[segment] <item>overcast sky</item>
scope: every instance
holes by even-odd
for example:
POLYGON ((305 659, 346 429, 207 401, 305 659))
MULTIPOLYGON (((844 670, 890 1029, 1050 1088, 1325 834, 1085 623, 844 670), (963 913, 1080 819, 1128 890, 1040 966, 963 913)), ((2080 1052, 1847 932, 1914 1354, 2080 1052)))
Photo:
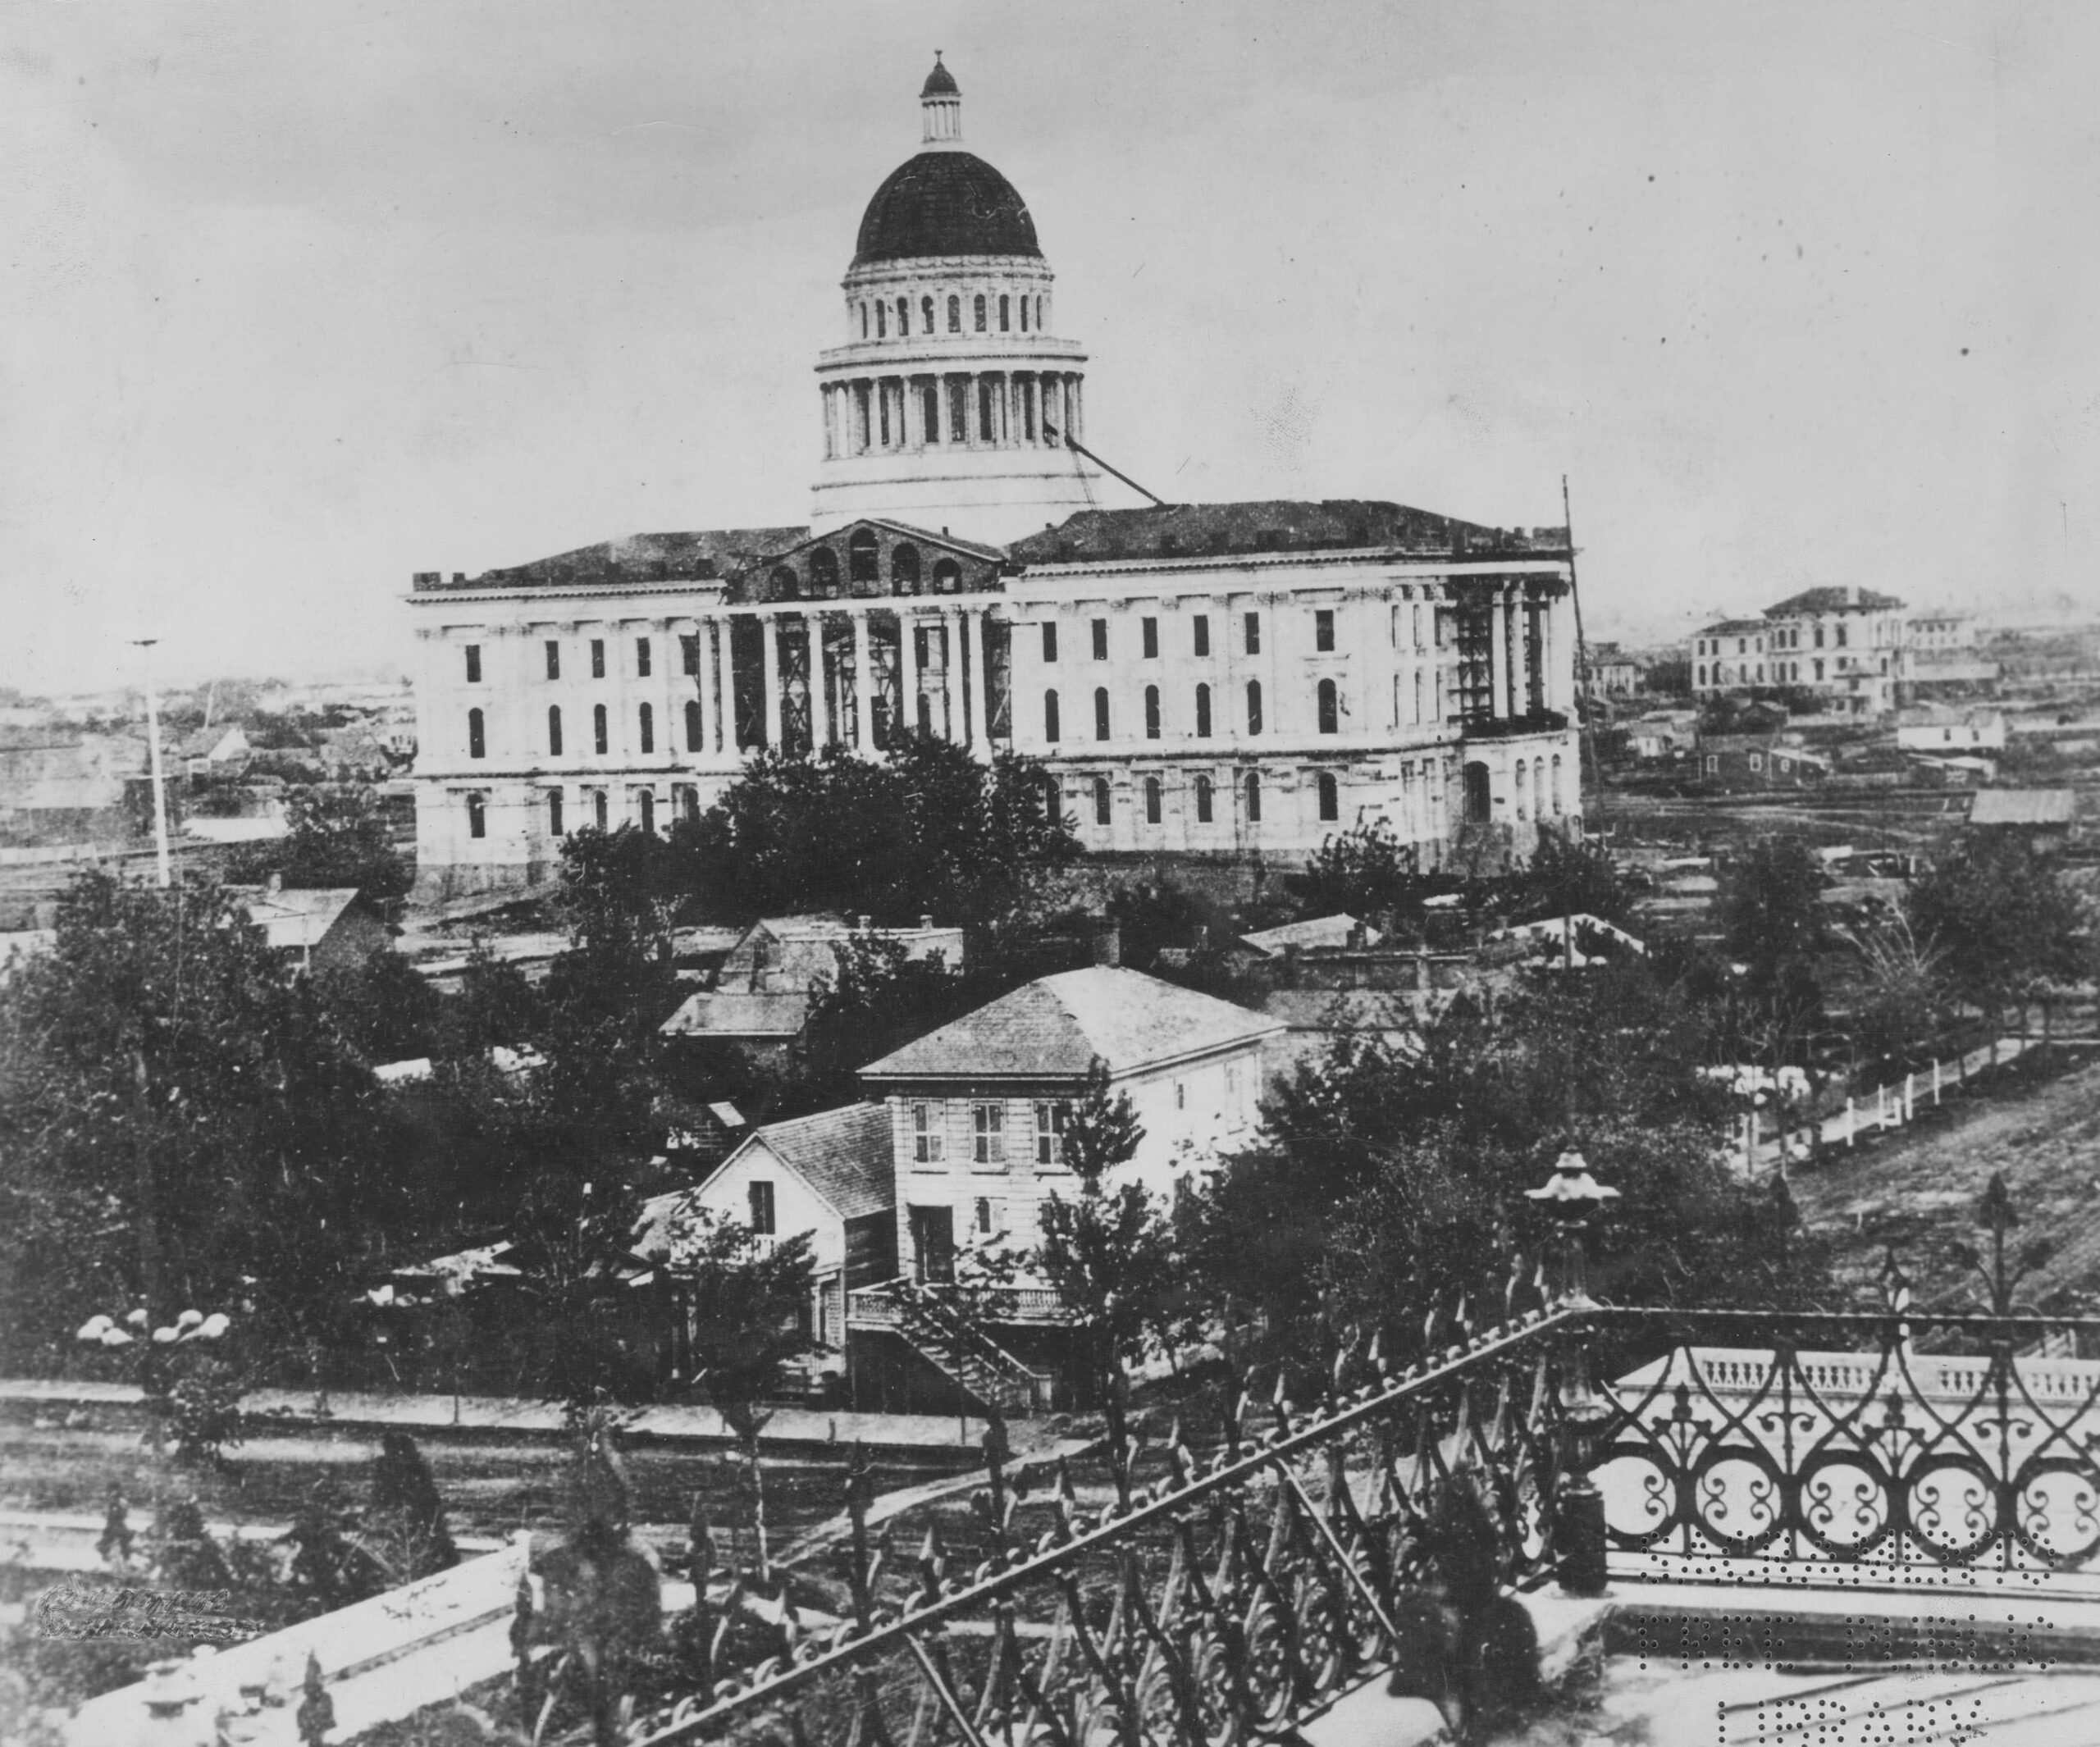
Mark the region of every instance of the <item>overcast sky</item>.
POLYGON ((159 635, 167 676, 399 669, 412 570, 481 571, 626 532, 801 521, 819 443, 813 354, 842 333, 838 287, 865 200, 919 140, 918 87, 938 46, 963 88, 965 138, 1023 191, 1058 280, 1058 327, 1089 347, 1089 438, 1107 458, 1168 499, 1376 496, 1500 525, 1559 522, 1559 477, 1570 474, 1591 631, 1764 604, 1803 585, 1855 582, 1927 600, 2100 592, 2100 5, 1658 3, 985 4, 0 4, 0 684, 62 690, 122 677, 127 636, 159 635))

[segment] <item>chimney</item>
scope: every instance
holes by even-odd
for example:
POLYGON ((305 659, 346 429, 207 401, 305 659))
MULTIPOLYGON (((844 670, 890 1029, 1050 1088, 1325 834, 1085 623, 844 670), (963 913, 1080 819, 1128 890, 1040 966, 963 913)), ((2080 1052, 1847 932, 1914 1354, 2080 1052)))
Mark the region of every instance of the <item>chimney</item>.
POLYGON ((454 586, 463 585, 467 580, 466 573, 462 572, 454 572, 452 580, 454 586))
POLYGON ((283 884, 281 872, 272 871, 268 876, 266 888, 268 893, 274 896, 281 892, 283 884))
POLYGON ((1358 923, 1353 925, 1349 931, 1347 939, 1348 949, 1353 951, 1360 951, 1367 949, 1367 929, 1363 924, 1358 923))
POLYGON ((873 928, 873 917, 870 915, 861 915, 854 919, 856 928, 861 932, 866 933, 873 928))
POLYGON ((934 917, 929 914, 922 914, 920 919, 920 927, 922 931, 930 932, 934 927, 934 917))
POLYGON ((1112 922, 1095 928, 1091 937, 1093 963, 1098 967, 1117 968, 1121 964, 1120 928, 1112 922))

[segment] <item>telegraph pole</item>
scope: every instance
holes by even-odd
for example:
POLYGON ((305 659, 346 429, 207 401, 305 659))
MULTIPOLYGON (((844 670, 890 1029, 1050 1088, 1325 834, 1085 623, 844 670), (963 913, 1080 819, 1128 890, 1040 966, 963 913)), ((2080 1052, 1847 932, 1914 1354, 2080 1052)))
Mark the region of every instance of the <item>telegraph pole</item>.
POLYGON ((158 639, 149 637, 134 640, 144 652, 144 690, 148 722, 150 771, 153 791, 153 815, 158 886, 164 890, 171 885, 170 853, 167 826, 162 749, 158 735, 157 697, 153 673, 152 651, 158 639))
POLYGON ((1576 700, 1577 714, 1577 763, 1578 782, 1583 750, 1587 747, 1596 791, 1596 823, 1602 828, 1605 800, 1600 764, 1590 726, 1590 711, 1586 706, 1588 681, 1586 652, 1575 562, 1576 554, 1568 477, 1563 474, 1564 516, 1568 538, 1568 572, 1576 633, 1576 700))

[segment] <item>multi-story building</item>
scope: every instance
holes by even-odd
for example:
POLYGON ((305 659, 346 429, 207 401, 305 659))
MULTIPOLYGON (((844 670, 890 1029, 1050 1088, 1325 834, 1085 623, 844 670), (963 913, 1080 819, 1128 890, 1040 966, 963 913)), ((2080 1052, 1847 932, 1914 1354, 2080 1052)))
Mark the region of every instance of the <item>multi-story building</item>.
POLYGON ((1766 685, 1767 627, 1762 620, 1728 618, 1705 627, 1695 633, 1692 643, 1692 682, 1695 696, 1710 696, 1766 685))
POLYGON ((570 830, 632 823, 650 830, 710 805, 756 749, 845 745, 872 755, 915 728, 990 755, 1009 747, 1043 760, 1082 841, 1092 850, 1298 857, 1350 823, 1381 819, 1431 864, 1462 842, 1498 857, 1527 855, 1540 828, 1580 831, 1569 553, 1564 529, 1494 529, 1380 501, 1280 501, 1096 509, 1112 487, 1082 449, 1084 351, 1056 333, 1051 275, 1025 203, 996 169, 961 148, 959 90, 938 65, 923 91, 923 147, 876 192, 843 283, 847 342, 819 354, 821 446, 810 526, 635 536, 480 576, 416 577, 418 856, 424 889, 435 894, 543 878, 570 830))
POLYGON ((1761 619, 1728 619, 1702 628, 1694 637, 1692 677, 1694 693, 1703 697, 1762 689, 1806 693, 1829 713, 1864 717, 1880 715, 1902 701, 1974 689, 1997 678, 1997 665, 1976 655, 1974 622, 1968 614, 1943 610, 1910 609, 1897 598, 1851 586, 1810 588, 1764 609, 1761 619))

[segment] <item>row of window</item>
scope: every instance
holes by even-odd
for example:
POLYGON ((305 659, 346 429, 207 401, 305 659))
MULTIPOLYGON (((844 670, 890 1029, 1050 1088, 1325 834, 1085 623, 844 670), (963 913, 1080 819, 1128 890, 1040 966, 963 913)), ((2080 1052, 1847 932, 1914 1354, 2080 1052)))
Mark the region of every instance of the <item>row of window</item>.
MULTIPOLYGON (((1316 720, 1319 734, 1337 734, 1344 706, 1335 681, 1323 677, 1316 686, 1316 720)), ((1213 732, 1212 687, 1201 682, 1194 688, 1194 732, 1196 737, 1209 737, 1213 732)), ((1162 695, 1159 686, 1148 685, 1143 693, 1144 738, 1157 740, 1163 737, 1162 695)), ((1263 693, 1261 681, 1249 681, 1244 686, 1246 734, 1255 737, 1264 732, 1263 693)), ((1093 738, 1102 742, 1112 738, 1111 701, 1108 689, 1097 686, 1093 696, 1093 738)), ((1043 737, 1047 743, 1058 743, 1061 734, 1061 701, 1057 690, 1045 691, 1043 703, 1043 737)))
MULTIPOLYGON (((480 685, 483 681, 482 649, 477 643, 463 645, 466 683, 480 685)), ((653 652, 651 639, 639 636, 635 642, 635 677, 647 678, 653 674, 653 652)), ((562 678, 562 645, 558 640, 548 639, 543 644, 546 678, 555 682, 562 678)), ((607 677, 606 645, 604 639, 591 639, 589 643, 590 677, 600 680, 607 677)), ((698 673, 699 637, 690 634, 680 637, 684 673, 690 675, 698 673)))
MULTIPOLYGON (((888 338, 892 321, 898 337, 911 337, 915 313, 919 332, 929 336, 942 330, 938 317, 945 315, 945 331, 954 335, 964 332, 965 306, 961 294, 947 294, 943 300, 933 295, 920 295, 915 307, 911 296, 858 301, 861 339, 888 338)), ((975 294, 968 309, 972 331, 981 333, 991 331, 994 317, 998 332, 1012 331, 1017 317, 1020 332, 1043 330, 1044 299, 1039 293, 1020 295, 975 294)))
MULTIPOLYGON (((559 789, 549 789, 545 795, 546 832, 552 838, 564 837, 568 830, 565 797, 559 789)), ((469 837, 477 839, 487 837, 488 798, 480 792, 469 792, 463 797, 469 837)), ((586 791, 591 823, 601 832, 610 829, 610 805, 608 791, 598 789, 586 791)), ((672 796, 673 810, 688 821, 699 818, 698 789, 690 785, 673 784, 672 796)), ((644 788, 634 791, 637 820, 643 832, 653 833, 656 828, 656 797, 652 791, 644 788)))
MULTIPOLYGON (((1331 609, 1315 610, 1315 649, 1331 653, 1335 648, 1335 616, 1331 609)), ((1190 620, 1193 655, 1205 659, 1212 652, 1208 614, 1194 614, 1190 620)), ((1155 616, 1139 619, 1142 658, 1153 660, 1160 657, 1159 621, 1155 616)), ((1109 620, 1099 618, 1089 621, 1092 659, 1102 662, 1109 659, 1109 620)), ((1243 645, 1245 654, 1258 655, 1262 648, 1260 614, 1249 611, 1243 619, 1243 645)), ((1059 661, 1058 626, 1057 621, 1044 621, 1040 627, 1043 662, 1053 665, 1059 661)))
MULTIPOLYGON (((1064 1139, 1072 1107, 1067 1101, 1044 1100, 1034 1103, 1034 1161, 1039 1168, 1060 1169, 1065 1165, 1064 1139)), ((985 1166, 1003 1166, 1007 1161, 1005 1104, 982 1101, 971 1105, 971 1164, 985 1166)), ((914 1165, 930 1166, 946 1163, 946 1138, 941 1105, 919 1102, 911 1106, 914 1165)))
MULTIPOLYGON (((1781 627, 1769 633, 1772 648, 1799 649, 1803 647, 1800 627, 1781 627)), ((1695 653, 1699 655, 1718 655, 1726 653, 1727 637, 1696 638, 1695 653)), ((1750 646, 1754 641, 1756 653, 1763 653, 1767 645, 1764 635, 1754 637, 1734 637, 1737 655, 1753 652, 1750 646)), ((1833 643, 1841 648, 1848 646, 1848 625, 1840 619, 1831 628, 1833 643)), ((1812 627, 1813 648, 1825 648, 1825 627, 1819 623, 1812 627)))
MULTIPOLYGON (((1149 826, 1164 823, 1165 780, 1157 775, 1147 775, 1140 782, 1144 822, 1149 826)), ((1214 823, 1217 801, 1216 782, 1208 773, 1198 773, 1191 784, 1197 823, 1214 823)), ((1321 772, 1315 778, 1317 816, 1323 822, 1340 819, 1339 780, 1332 773, 1321 772)), ((1259 772, 1247 771, 1236 782, 1247 821, 1258 823, 1262 819, 1262 784, 1259 772)), ((1093 823, 1102 828, 1113 824, 1113 788, 1108 776, 1097 774, 1091 782, 1093 823)))

